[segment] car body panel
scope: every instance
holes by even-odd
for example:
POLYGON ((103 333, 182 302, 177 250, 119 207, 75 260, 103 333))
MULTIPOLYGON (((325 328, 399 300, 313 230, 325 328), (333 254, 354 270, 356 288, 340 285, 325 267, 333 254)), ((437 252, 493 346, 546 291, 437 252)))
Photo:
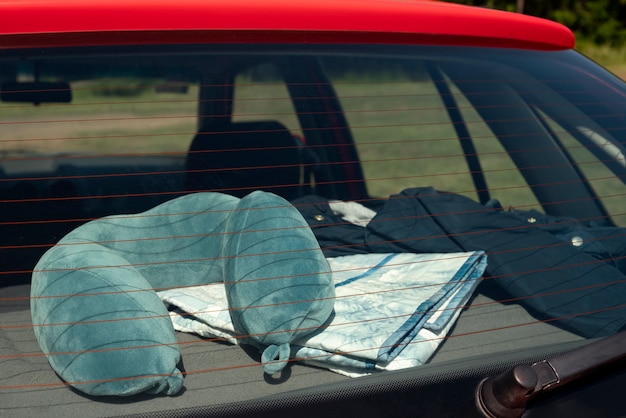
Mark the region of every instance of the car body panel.
POLYGON ((35 46, 152 43, 159 42, 178 43, 253 42, 264 43, 279 42, 384 43, 412 43, 496 46, 548 50, 573 48, 574 36, 567 28, 556 23, 528 16, 486 9, 468 8, 443 2, 390 0, 382 1, 338 0, 326 0, 311 2, 237 0, 228 2, 191 0, 173 2, 165 0, 99 0, 87 2, 76 0, 51 1, 41 0, 24 2, 6 1, 0 2, 0 12, 4 20, 0 33, 3 37, 0 48, 35 46))

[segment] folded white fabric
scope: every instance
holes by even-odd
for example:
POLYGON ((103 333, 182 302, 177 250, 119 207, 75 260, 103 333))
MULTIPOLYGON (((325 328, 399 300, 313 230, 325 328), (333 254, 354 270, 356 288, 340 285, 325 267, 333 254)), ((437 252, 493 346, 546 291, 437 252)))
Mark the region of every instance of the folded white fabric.
MULTIPOLYGON (((308 364, 326 368, 342 374, 355 377, 381 370, 394 370, 417 366, 427 362, 448 333, 477 285, 486 265, 486 256, 481 252, 440 254, 358 254, 328 259, 333 275, 336 296, 334 314, 326 325, 315 332, 293 342, 291 357, 308 364)), ((159 296, 169 307, 174 328, 179 331, 195 333, 204 337, 218 337, 237 344, 239 337, 234 330, 228 310, 228 304, 223 284, 213 284, 176 289, 159 292, 159 296)))

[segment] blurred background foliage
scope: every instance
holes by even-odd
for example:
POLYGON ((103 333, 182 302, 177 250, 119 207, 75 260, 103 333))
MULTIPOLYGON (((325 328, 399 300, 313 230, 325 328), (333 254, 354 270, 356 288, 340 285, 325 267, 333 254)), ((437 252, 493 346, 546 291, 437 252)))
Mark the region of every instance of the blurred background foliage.
POLYGON ((626 44, 626 0, 494 0, 451 0, 451 2, 511 11, 550 19, 561 23, 573 30, 581 42, 614 47, 620 47, 626 44))

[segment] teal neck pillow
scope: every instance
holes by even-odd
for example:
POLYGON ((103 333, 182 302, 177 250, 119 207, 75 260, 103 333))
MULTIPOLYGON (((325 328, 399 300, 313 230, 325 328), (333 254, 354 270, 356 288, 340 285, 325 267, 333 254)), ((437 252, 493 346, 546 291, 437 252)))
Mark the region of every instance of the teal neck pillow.
POLYGON ((290 204, 276 195, 260 192, 255 192, 241 199, 226 225, 227 235, 223 242, 225 288, 234 329, 243 337, 243 341, 263 348, 262 360, 266 374, 281 372, 290 356, 290 342, 307 335, 323 326, 332 314, 335 294, 329 265, 322 253, 313 233, 299 212, 290 204))
POLYGON ((334 291, 329 267, 307 223, 293 206, 278 196, 264 192, 255 192, 241 199, 218 193, 197 193, 174 199, 141 214, 112 216, 93 221, 76 228, 43 255, 33 272, 31 292, 31 309, 35 335, 52 368, 64 381, 86 394, 125 396, 143 393, 175 395, 182 389, 183 377, 177 367, 181 355, 167 311, 154 289, 199 285, 222 281, 226 284, 233 323, 245 342, 263 349, 262 359, 265 371, 272 374, 281 371, 288 359, 290 342, 316 330, 330 318, 334 304, 334 291))

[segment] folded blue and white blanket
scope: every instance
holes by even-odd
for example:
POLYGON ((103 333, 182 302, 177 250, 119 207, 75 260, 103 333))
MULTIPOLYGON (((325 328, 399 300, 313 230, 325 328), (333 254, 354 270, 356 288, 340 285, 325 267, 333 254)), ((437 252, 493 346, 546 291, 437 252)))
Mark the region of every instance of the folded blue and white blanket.
MULTIPOLYGON (((327 326, 293 343, 291 357, 307 364, 323 367, 342 374, 355 377, 381 370, 397 370, 426 363, 447 335, 478 283, 486 266, 486 256, 481 252, 441 254, 363 254, 329 258, 336 290, 334 314, 327 326)), ((179 331, 195 333, 204 337, 218 337, 237 344, 238 338, 230 319, 224 284, 214 284, 176 289, 159 292, 159 296, 169 307, 174 328, 179 331)))

